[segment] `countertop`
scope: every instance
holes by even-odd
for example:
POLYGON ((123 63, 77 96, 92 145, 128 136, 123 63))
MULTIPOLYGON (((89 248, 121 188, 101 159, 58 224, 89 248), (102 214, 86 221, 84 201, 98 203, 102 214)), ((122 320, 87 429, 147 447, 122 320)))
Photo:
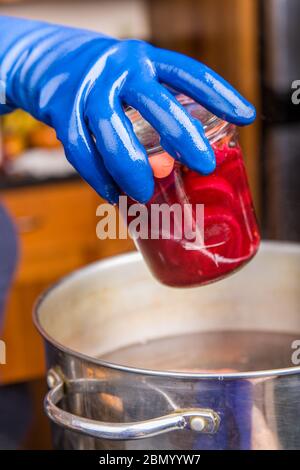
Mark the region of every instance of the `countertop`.
POLYGON ((0 192, 4 190, 11 190, 28 187, 33 187, 41 185, 52 184, 56 184, 68 182, 77 181, 81 179, 79 175, 75 174, 57 177, 37 178, 29 176, 11 176, 5 175, 0 173, 0 192))

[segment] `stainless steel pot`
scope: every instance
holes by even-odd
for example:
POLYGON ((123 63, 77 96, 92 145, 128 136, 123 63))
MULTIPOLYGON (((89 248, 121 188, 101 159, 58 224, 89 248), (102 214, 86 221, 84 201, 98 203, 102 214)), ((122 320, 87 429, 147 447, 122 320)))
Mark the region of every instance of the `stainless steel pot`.
POLYGON ((300 245, 264 243, 255 259, 240 272, 218 283, 194 289, 172 289, 159 284, 151 277, 138 253, 121 256, 93 264, 65 278, 52 288, 38 301, 35 311, 35 322, 46 343, 49 393, 45 399, 45 411, 54 423, 54 445, 58 449, 300 449, 300 368, 297 363, 300 334, 300 245), (152 354, 143 368, 143 354, 137 354, 127 366, 125 354, 119 353, 119 363, 108 362, 107 358, 114 357, 114 351, 125 351, 128 345, 139 343, 139 351, 156 340, 177 335, 187 338, 198 332, 197 341, 184 344, 184 350, 178 350, 178 366, 169 371, 160 366, 155 370, 149 369, 149 363, 158 364, 157 357, 152 354), (195 346, 198 369, 188 367, 183 360, 190 357, 195 346), (218 340, 211 343, 212 334, 218 340))

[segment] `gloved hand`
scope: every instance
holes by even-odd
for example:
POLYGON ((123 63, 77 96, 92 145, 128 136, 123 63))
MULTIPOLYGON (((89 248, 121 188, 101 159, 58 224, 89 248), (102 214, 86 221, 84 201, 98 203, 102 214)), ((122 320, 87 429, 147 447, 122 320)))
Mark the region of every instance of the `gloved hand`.
POLYGON ((130 122, 124 114, 123 105, 130 105, 137 109, 161 135, 161 143, 167 152, 195 171, 205 174, 212 172, 215 167, 214 154, 199 122, 191 117, 162 83, 170 85, 180 92, 190 96, 216 115, 238 125, 250 124, 255 119, 255 109, 224 80, 206 66, 181 54, 156 48, 140 40, 119 40, 89 31, 9 17, 0 16, 0 77, 6 88, 6 105, 0 105, 0 115, 15 108, 22 108, 38 119, 55 128, 59 139, 63 144, 67 158, 89 184, 102 196, 112 202, 116 202, 121 189, 138 201, 145 202, 150 199, 154 188, 153 174, 144 149, 134 134, 130 122))

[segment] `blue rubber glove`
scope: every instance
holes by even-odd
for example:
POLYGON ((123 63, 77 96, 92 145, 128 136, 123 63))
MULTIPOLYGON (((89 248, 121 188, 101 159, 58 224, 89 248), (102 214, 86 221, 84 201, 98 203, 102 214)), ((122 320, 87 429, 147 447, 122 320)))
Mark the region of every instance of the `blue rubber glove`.
POLYGON ((191 97, 216 115, 238 125, 247 125, 255 119, 255 109, 224 80, 206 66, 181 54, 156 48, 140 40, 118 40, 93 32, 39 22, 0 16, 0 77, 6 88, 7 104, 0 106, 0 115, 16 108, 22 108, 38 119, 55 128, 58 138, 63 144, 67 158, 89 184, 103 197, 111 202, 116 202, 121 189, 138 201, 145 202, 150 199, 154 188, 153 174, 145 150, 133 132, 131 123, 125 115, 123 105, 130 105, 137 109, 161 135, 161 143, 167 152, 195 171, 205 174, 212 172, 215 167, 214 154, 199 122, 190 116, 167 88, 160 83, 164 83, 191 97))

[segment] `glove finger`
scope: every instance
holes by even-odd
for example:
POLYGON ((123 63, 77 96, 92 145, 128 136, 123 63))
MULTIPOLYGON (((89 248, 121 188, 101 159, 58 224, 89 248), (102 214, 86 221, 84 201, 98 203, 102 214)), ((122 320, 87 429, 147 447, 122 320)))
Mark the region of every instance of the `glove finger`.
POLYGON ((143 116, 157 131, 160 135, 161 139, 161 144, 167 152, 193 170, 206 174, 212 172, 215 168, 215 156, 200 122, 191 116, 185 109, 167 89, 152 79, 146 84, 138 84, 135 89, 128 90, 124 97, 125 101, 138 110, 143 116))
POLYGON ((98 89, 94 89, 87 99, 86 108, 86 117, 89 127, 95 138, 98 151, 102 155, 104 163, 108 171, 121 189, 132 198, 142 203, 146 202, 151 198, 154 188, 154 182, 153 173, 148 160, 146 152, 134 133, 132 126, 129 120, 125 115, 118 97, 116 96, 109 96, 106 101, 103 97, 100 104, 98 89))
MULTIPOLYGON (((68 132, 65 136, 65 130, 61 136, 58 131, 58 137, 62 142, 65 150, 66 156, 68 160, 88 184, 92 186, 99 195, 113 204, 118 203, 119 191, 115 183, 109 174, 107 170, 85 123, 83 120, 74 114, 71 118, 68 132)), ((60 129, 66 126, 59 126, 60 129)))
POLYGON ((255 108, 226 81, 214 71, 205 65, 191 58, 179 53, 162 49, 154 49, 154 60, 158 76, 161 81, 173 87, 191 97, 217 116, 230 122, 239 125, 246 125, 252 123, 256 116, 255 108))

